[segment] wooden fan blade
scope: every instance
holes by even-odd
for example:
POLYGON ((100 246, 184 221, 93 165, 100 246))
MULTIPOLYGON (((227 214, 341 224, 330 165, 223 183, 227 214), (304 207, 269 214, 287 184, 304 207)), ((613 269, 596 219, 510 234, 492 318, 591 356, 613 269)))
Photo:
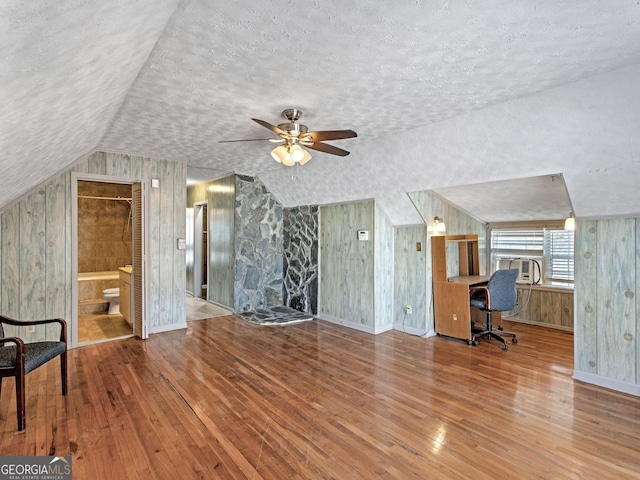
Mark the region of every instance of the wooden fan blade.
POLYGON ((316 142, 312 144, 305 144, 306 148, 331 154, 341 156, 347 156, 350 152, 331 145, 319 142, 316 142))
POLYGON ((285 137, 289 136, 288 133, 273 125, 272 125, 265 121, 253 118, 252 119, 253 121, 266 128, 281 136, 285 137))
POLYGON ((232 140, 222 141, 218 141, 218 143, 231 143, 240 142, 259 141, 270 141, 274 139, 272 139, 266 138, 268 139, 250 139, 232 140))
POLYGON ((311 137, 310 141, 315 142, 320 142, 330 140, 335 140, 358 137, 355 131, 349 130, 329 130, 331 131, 326 131, 308 132, 302 135, 301 136, 304 141, 307 141, 307 137, 311 137))

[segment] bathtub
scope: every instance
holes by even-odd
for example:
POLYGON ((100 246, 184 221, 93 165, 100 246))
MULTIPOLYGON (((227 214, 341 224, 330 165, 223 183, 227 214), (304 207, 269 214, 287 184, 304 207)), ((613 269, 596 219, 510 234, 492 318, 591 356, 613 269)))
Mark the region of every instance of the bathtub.
POLYGON ((114 271, 88 272, 78 273, 78 299, 79 303, 88 303, 103 302, 102 295, 102 290, 109 288, 119 287, 119 270, 114 271))
POLYGON ((113 271, 90 272, 78 273, 78 282, 85 281, 110 280, 119 278, 119 270, 113 271))

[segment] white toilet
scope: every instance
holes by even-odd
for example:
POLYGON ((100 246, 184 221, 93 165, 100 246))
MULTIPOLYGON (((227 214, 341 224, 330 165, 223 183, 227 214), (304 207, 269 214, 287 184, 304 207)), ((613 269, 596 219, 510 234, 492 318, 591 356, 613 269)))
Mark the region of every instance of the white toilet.
POLYGON ((103 290, 103 299, 109 303, 108 314, 120 314, 119 303, 119 288, 115 287, 116 288, 110 288, 103 290))

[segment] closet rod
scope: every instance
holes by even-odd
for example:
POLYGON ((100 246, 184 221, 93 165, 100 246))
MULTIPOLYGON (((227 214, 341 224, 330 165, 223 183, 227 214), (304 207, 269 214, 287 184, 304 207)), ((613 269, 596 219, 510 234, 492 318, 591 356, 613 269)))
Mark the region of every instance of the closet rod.
POLYGON ((132 201, 132 198, 122 197, 110 197, 90 196, 80 196, 79 194, 78 198, 91 199, 111 200, 115 200, 128 201, 128 202, 132 201))

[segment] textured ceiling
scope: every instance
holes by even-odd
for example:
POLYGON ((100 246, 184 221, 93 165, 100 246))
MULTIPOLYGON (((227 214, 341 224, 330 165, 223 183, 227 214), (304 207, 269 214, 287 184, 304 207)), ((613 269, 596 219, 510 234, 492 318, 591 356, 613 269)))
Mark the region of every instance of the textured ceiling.
MULTIPOLYGON (((578 217, 639 215, 637 142, 640 137, 640 6, 637 2, 609 0, 523 2, 514 0, 478 1, 292 1, 128 0, 61 2, 4 0, 0 8, 0 97, 3 107, 0 129, 1 164, 6 187, 0 192, 0 208, 97 148, 187 161, 190 178, 205 180, 231 172, 259 176, 286 206, 375 198, 396 225, 421 222, 405 192, 433 189, 446 194, 446 188, 562 173, 570 198, 558 203, 541 194, 537 206, 496 201, 491 188, 472 189, 477 206, 463 207, 484 220, 488 205, 494 221, 535 210, 562 219, 571 203, 578 217), (312 130, 354 129, 359 138, 330 142, 353 153, 345 159, 313 151, 313 160, 295 172, 271 160, 269 142, 222 143, 218 141, 273 136, 251 120, 252 116, 276 125, 283 120, 279 112, 291 106, 303 110, 301 121, 312 130)), ((507 182, 500 189, 507 197, 519 184, 507 182)))
POLYGON ((568 201, 565 184, 561 175, 543 175, 543 176, 467 185, 434 190, 434 193, 487 222, 516 222, 521 221, 525 218, 530 221, 540 221, 558 218, 558 212, 564 213, 560 218, 568 217, 572 211, 571 205, 568 201), (482 198, 484 202, 478 203, 478 198, 482 198), (505 204, 510 206, 505 210, 505 204))

